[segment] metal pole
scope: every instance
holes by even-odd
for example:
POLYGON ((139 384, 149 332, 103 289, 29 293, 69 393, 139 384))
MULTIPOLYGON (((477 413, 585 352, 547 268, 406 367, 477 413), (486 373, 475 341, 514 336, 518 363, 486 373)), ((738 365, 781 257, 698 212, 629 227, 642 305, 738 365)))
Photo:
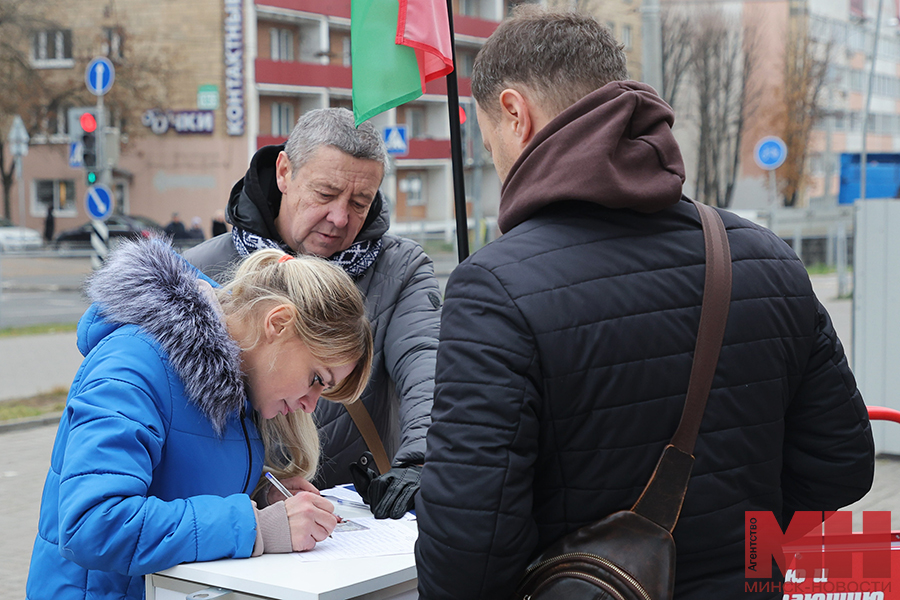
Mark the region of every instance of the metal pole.
POLYGON ((867 148, 867 133, 873 83, 876 66, 881 17, 883 4, 883 0, 879 0, 876 19, 870 71, 869 72, 862 127, 862 144, 860 156, 860 200, 865 200, 867 196, 866 182, 867 148))
POLYGON ((108 166, 106 158, 105 137, 106 139, 106 120, 104 112, 105 107, 102 95, 98 95, 96 107, 97 115, 97 125, 95 137, 96 142, 96 158, 99 169, 99 176, 98 183, 105 185, 109 185, 109 179, 108 166))
POLYGON ((448 19, 451 41, 452 57, 454 68, 447 76, 447 89, 451 142, 451 154, 454 188, 455 211, 459 262, 465 260, 469 254, 467 216, 464 185, 463 162, 459 108, 459 97, 456 70, 457 65, 453 21, 452 0, 447 0, 448 19))
POLYGON ((19 225, 22 227, 26 227, 26 203, 25 184, 23 176, 22 156, 17 154, 15 157, 15 166, 19 200, 19 225))

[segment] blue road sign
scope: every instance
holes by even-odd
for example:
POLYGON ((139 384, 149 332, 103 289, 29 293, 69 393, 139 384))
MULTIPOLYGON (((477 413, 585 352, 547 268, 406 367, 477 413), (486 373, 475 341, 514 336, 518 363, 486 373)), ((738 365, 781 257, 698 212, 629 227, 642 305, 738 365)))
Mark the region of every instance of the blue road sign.
POLYGON ((83 167, 83 147, 80 141, 70 142, 68 161, 70 167, 75 168, 79 168, 83 167))
POLYGON ((112 87, 115 77, 115 70, 111 61, 107 58, 102 56, 93 58, 87 68, 85 74, 85 80, 88 90, 96 96, 101 96, 106 94, 112 87))
POLYGON ((756 144, 753 157, 756 163, 761 169, 768 170, 773 170, 778 168, 785 162, 787 154, 787 149, 783 140, 775 136, 765 136, 756 144))
POLYGON ((390 155, 406 155, 409 150, 407 134, 407 129, 405 125, 398 125, 390 127, 385 127, 383 137, 387 150, 390 155))
POLYGON ((95 185, 88 188, 85 197, 85 202, 86 210, 92 220, 105 220, 111 214, 113 206, 113 196, 110 188, 104 185, 95 185))

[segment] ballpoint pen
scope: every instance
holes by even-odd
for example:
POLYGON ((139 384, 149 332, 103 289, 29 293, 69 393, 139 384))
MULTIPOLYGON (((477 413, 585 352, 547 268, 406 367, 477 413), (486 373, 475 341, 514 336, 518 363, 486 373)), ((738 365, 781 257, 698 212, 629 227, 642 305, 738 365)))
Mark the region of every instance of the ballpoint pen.
MULTIPOLYGON (((266 477, 273 486, 277 489, 287 498, 293 497, 293 495, 272 473, 267 471, 265 474, 266 477)), ((338 522, 342 522, 342 518, 338 515, 335 515, 338 522)), ((330 533, 328 537, 332 537, 330 533)))
POLYGON ((272 485, 278 489, 287 499, 294 495, 270 472, 266 472, 265 475, 272 485))

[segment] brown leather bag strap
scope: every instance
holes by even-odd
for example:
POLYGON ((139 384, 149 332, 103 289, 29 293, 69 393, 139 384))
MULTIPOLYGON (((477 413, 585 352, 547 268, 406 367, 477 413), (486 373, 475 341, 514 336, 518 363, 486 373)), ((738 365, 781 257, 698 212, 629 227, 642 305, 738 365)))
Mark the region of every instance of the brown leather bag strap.
POLYGON ((732 286, 732 271, 729 240, 719 214, 709 206, 692 201, 699 212, 703 228, 706 253, 705 291, 701 307, 701 315, 685 406, 680 424, 670 443, 687 454, 692 454, 702 419, 718 361, 730 306, 732 286))
POLYGON ((390 469, 390 462, 381 439, 373 421, 368 411, 360 399, 352 403, 344 405, 364 440, 375 461, 377 467, 380 474, 386 474, 390 469))
POLYGON ((692 201, 699 213, 704 235, 706 258, 705 284, 700 320, 685 404, 679 425, 670 443, 665 449, 652 476, 632 510, 672 532, 679 517, 694 461, 693 452, 719 357, 731 300, 732 276, 730 247, 724 226, 716 210, 706 205, 692 201))

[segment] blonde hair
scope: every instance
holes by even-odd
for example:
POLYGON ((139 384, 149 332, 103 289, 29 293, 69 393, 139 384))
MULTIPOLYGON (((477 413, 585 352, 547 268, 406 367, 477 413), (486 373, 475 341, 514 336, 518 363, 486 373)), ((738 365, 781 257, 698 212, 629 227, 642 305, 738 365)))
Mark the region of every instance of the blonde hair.
MULTIPOLYGON (((255 339, 250 340, 251 349, 263 338, 262 315, 274 306, 286 305, 291 309, 293 325, 300 341, 307 347, 314 359, 330 368, 354 363, 354 369, 344 380, 323 392, 322 397, 328 400, 345 404, 357 401, 367 385, 373 356, 373 344, 370 326, 365 314, 363 296, 351 279, 342 269, 322 259, 310 256, 302 256, 285 260, 286 254, 280 250, 264 249, 250 254, 239 266, 231 282, 217 290, 217 297, 226 315, 246 323, 257 323, 255 339)), ((265 447, 265 464, 276 476, 285 478, 300 475, 308 479, 317 472, 320 452, 319 436, 311 414, 298 411, 258 422, 259 428, 265 447)))

